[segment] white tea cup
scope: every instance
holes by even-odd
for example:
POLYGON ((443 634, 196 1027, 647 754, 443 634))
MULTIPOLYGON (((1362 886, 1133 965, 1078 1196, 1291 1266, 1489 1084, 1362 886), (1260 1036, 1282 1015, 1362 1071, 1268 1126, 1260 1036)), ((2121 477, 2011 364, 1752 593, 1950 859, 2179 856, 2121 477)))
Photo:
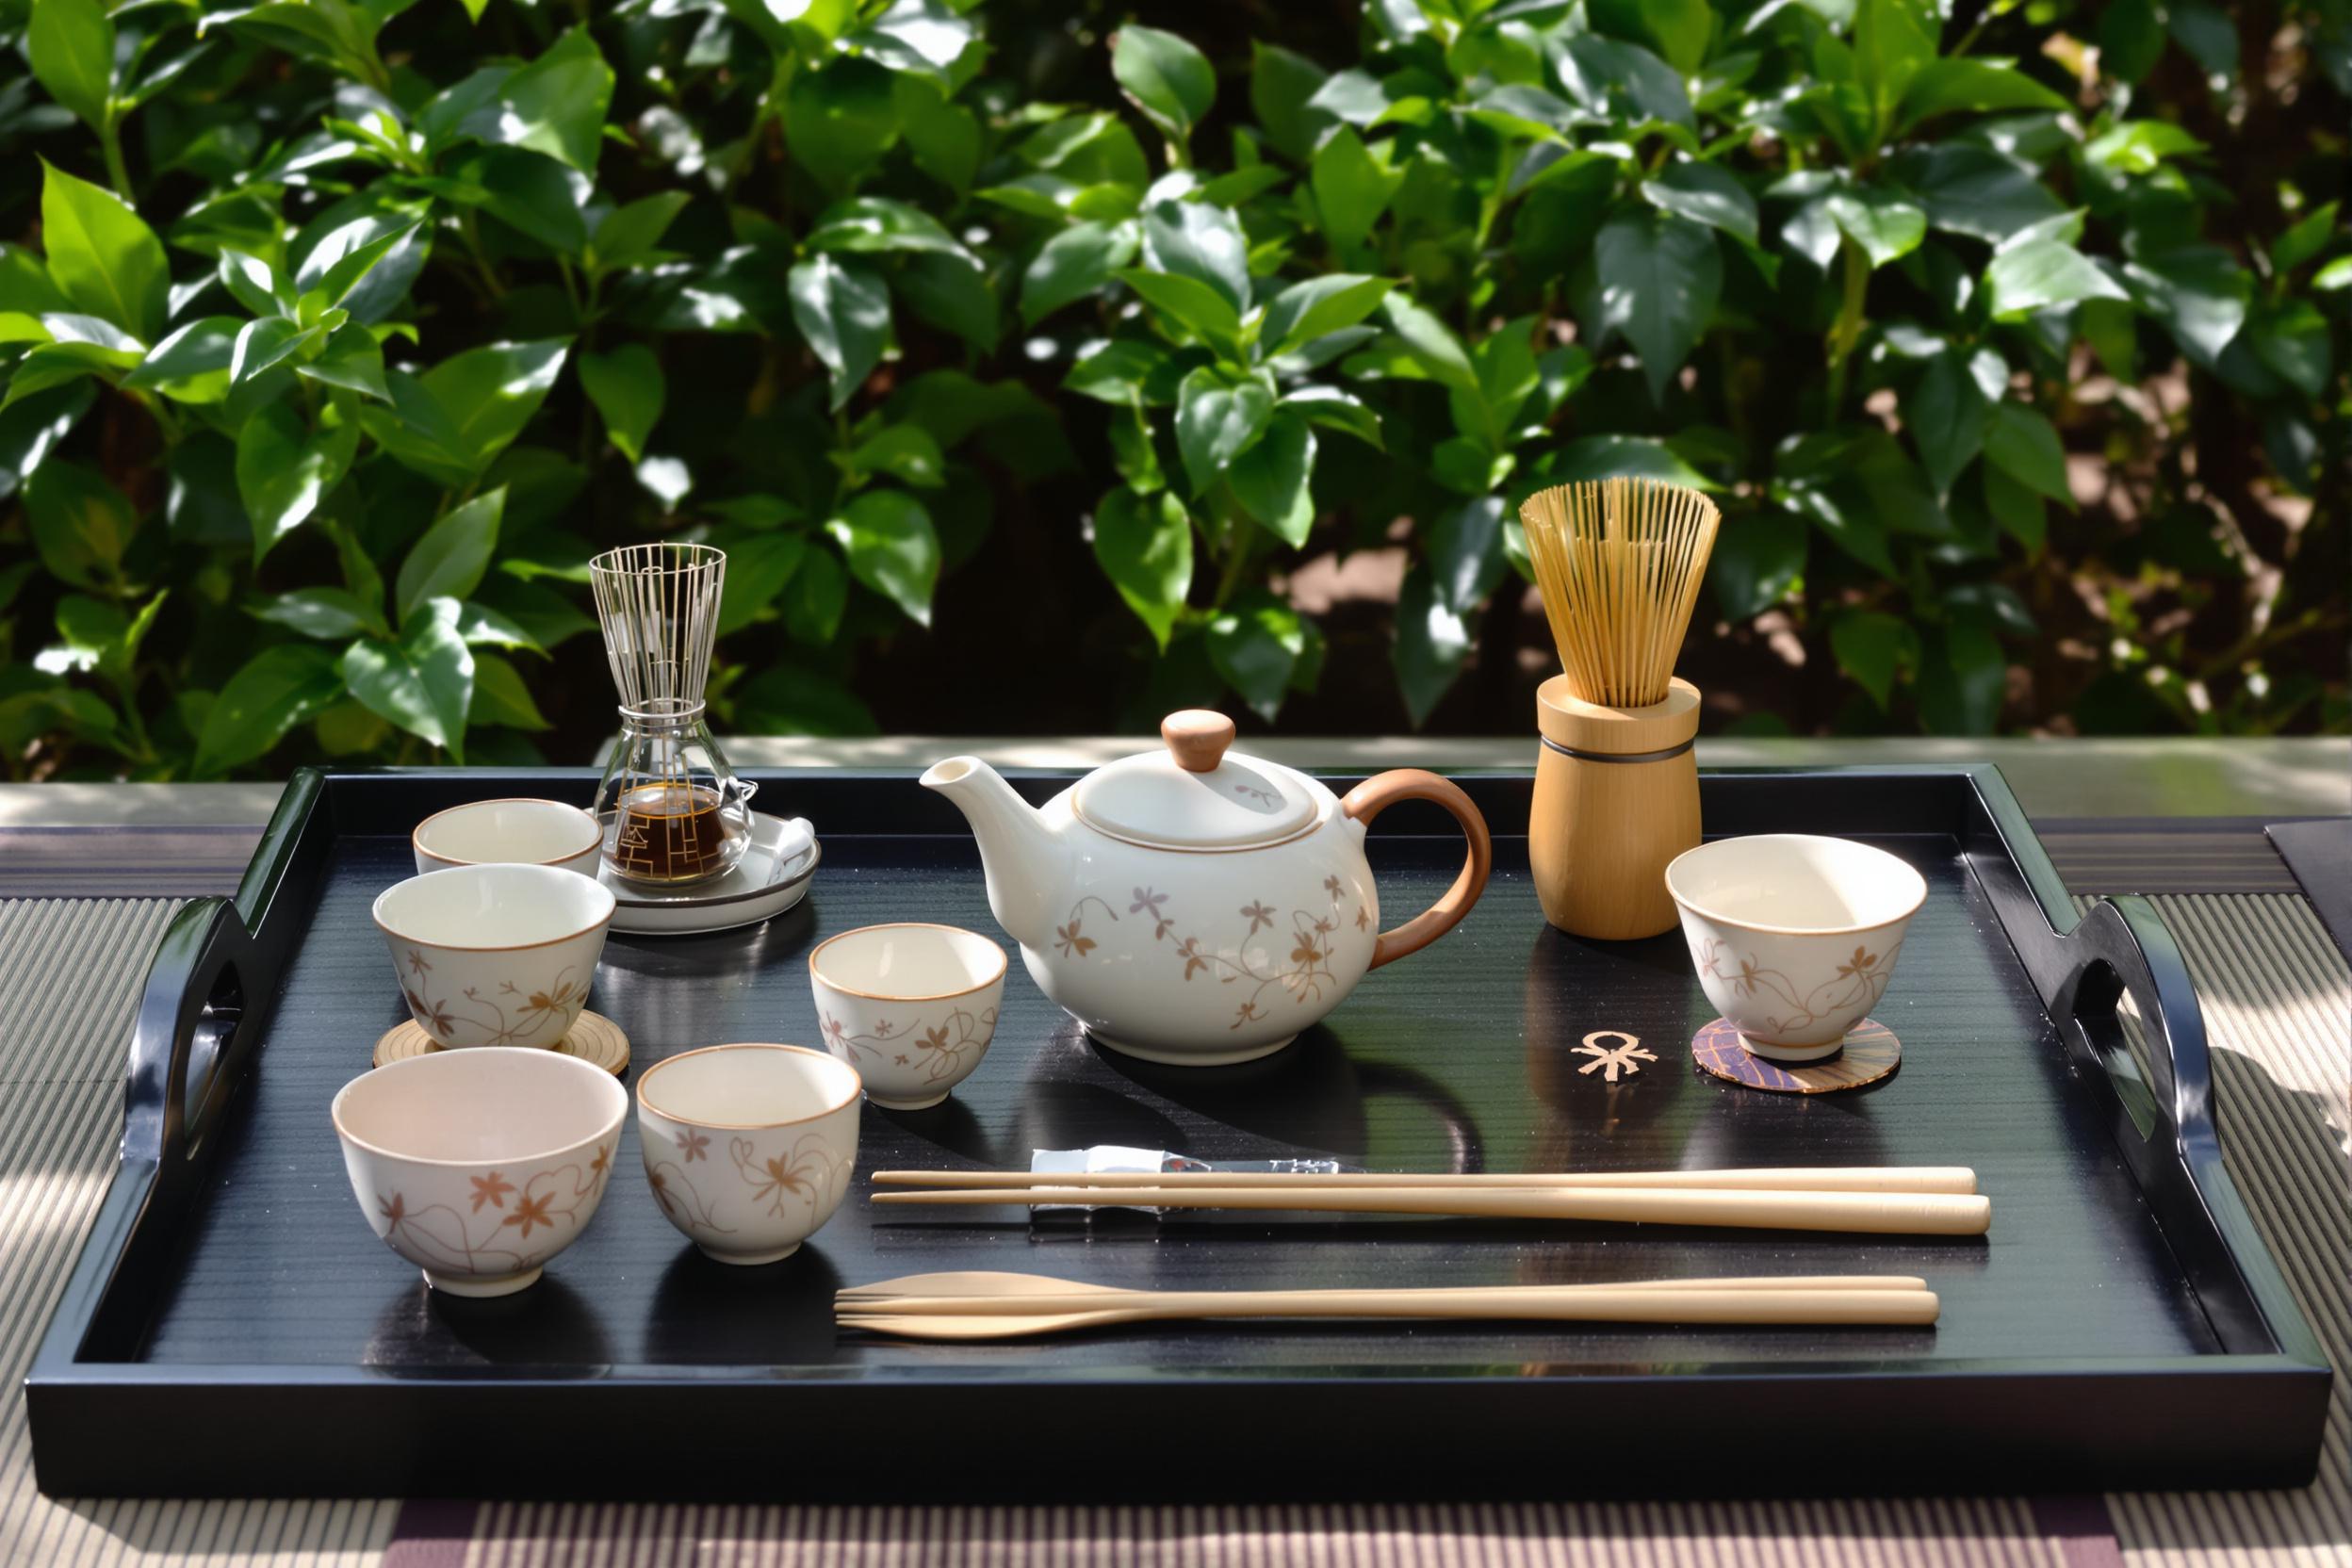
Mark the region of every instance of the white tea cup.
POLYGON ((462 804, 433 814, 418 824, 410 836, 417 874, 478 864, 529 864, 552 866, 596 877, 603 837, 596 818, 585 809, 558 801, 530 798, 503 798, 462 804))
POLYGON ((1891 976, 1908 923, 1926 897, 1926 881, 1915 868, 1891 854, 1853 841, 1821 835, 1772 834, 1717 840, 1686 851, 1664 871, 1704 992, 1756 1055, 1779 1062, 1815 1061, 1840 1051, 1847 1031, 1881 1001, 1891 976))
POLYGON ((545 865, 490 864, 456 867, 405 879, 379 895, 372 908, 413 1017, 436 1044, 447 1047, 552 1047, 564 1037, 583 1007, 617 903, 613 894, 594 878, 545 865))
POLYGON ((936 1105, 976 1069, 993 1038, 1008 961, 1003 946, 978 933, 941 924, 901 923, 860 927, 830 938, 809 953, 808 965, 822 1039, 829 1052, 857 1068, 870 1099, 888 1109, 915 1110, 936 1105))
POLYGON ((639 1140, 648 1184, 664 1217, 710 1258, 730 1265, 761 1265, 786 1258, 831 1217, 851 1185, 858 1138, 860 1084, 856 1070, 822 1052, 784 1044, 734 1042, 671 1055, 645 1070, 636 1086, 639 1140))

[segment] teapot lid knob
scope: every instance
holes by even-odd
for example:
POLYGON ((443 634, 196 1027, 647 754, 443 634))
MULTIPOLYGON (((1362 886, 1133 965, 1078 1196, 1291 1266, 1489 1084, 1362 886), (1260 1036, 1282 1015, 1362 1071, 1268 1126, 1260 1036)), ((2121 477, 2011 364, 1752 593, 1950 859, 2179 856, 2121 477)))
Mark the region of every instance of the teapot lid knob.
POLYGON ((1206 773, 1216 770, 1235 736, 1234 721, 1221 712, 1205 710, 1187 710, 1169 714, 1163 722, 1160 734, 1178 766, 1190 773, 1206 773))

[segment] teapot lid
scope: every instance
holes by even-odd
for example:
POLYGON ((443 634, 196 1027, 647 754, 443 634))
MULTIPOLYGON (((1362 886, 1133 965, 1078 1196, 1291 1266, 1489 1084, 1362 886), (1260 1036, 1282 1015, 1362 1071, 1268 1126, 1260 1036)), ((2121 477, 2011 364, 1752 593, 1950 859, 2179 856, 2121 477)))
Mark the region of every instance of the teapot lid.
POLYGON ((1292 769, 1244 754, 1227 754, 1236 730, 1230 717, 1211 710, 1192 710, 1170 714, 1160 727, 1165 749, 1133 755, 1103 766, 1077 783, 1073 803, 1079 819, 1112 837, 1155 847, 1201 850, 1231 850, 1263 845, 1297 836, 1315 822, 1324 792, 1292 769))

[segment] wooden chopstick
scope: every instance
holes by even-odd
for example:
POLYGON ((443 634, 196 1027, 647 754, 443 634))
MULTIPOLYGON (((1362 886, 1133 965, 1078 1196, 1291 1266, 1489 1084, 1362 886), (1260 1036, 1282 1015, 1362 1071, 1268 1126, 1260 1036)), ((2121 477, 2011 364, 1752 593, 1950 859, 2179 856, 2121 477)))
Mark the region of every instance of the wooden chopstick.
POLYGON ((1031 1315, 1058 1312, 1093 1312, 1143 1303, 1208 1301, 1245 1304, 1258 1298, 1308 1298, 1326 1301, 1368 1297, 1400 1305, 1419 1303, 1437 1305, 1491 1298, 1499 1289, 1532 1299, 1611 1293, 1670 1294, 1687 1292, 1720 1292, 1751 1295, 1785 1290, 1820 1294, 1882 1291, 1917 1292, 1929 1288, 1922 1277, 1863 1275, 1666 1279, 1636 1282, 1475 1287, 1407 1287, 1258 1291, 1072 1290, 1067 1293, 1010 1294, 895 1294, 872 1287, 849 1287, 836 1293, 836 1310, 848 1315, 879 1313, 953 1315, 1031 1315))
POLYGON ((978 1170, 884 1170, 872 1176, 875 1186, 971 1190, 1047 1187, 1274 1187, 1302 1191, 1356 1187, 1415 1187, 1476 1189, 1557 1189, 1620 1188, 1972 1194, 1977 1190, 1973 1168, 1950 1167, 1854 1167, 1626 1172, 1527 1173, 1237 1172, 1214 1171, 1046 1173, 978 1170))
MULTIPOLYGON (((1456 1190, 1392 1185, 1311 1188, 1183 1184, 1117 1188, 1119 1205, 1177 1209, 1419 1214, 1466 1217, 1589 1220, 1886 1233, 1981 1234, 1990 1226, 1990 1201, 1981 1196, 1936 1193, 1635 1188, 1456 1190)), ((1102 1206, 1104 1187, 1075 1186, 875 1192, 875 1204, 1102 1206)))

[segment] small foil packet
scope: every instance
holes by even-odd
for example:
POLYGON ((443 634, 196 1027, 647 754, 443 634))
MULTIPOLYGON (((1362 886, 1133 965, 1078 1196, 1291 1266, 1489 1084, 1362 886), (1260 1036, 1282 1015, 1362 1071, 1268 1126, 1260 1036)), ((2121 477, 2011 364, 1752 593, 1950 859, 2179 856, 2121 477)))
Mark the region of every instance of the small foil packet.
MULTIPOLYGON (((1325 1159, 1295 1159, 1262 1161, 1206 1161, 1165 1151, 1104 1145, 1072 1150, 1033 1150, 1031 1172, 1038 1175, 1131 1172, 1336 1173, 1348 1168, 1337 1161, 1325 1159)), ((1103 1203, 1031 1205, 1033 1221, 1083 1224, 1101 1215, 1158 1216, 1167 1212, 1157 1207, 1116 1201, 1117 1189, 1105 1188, 1103 1203)))

